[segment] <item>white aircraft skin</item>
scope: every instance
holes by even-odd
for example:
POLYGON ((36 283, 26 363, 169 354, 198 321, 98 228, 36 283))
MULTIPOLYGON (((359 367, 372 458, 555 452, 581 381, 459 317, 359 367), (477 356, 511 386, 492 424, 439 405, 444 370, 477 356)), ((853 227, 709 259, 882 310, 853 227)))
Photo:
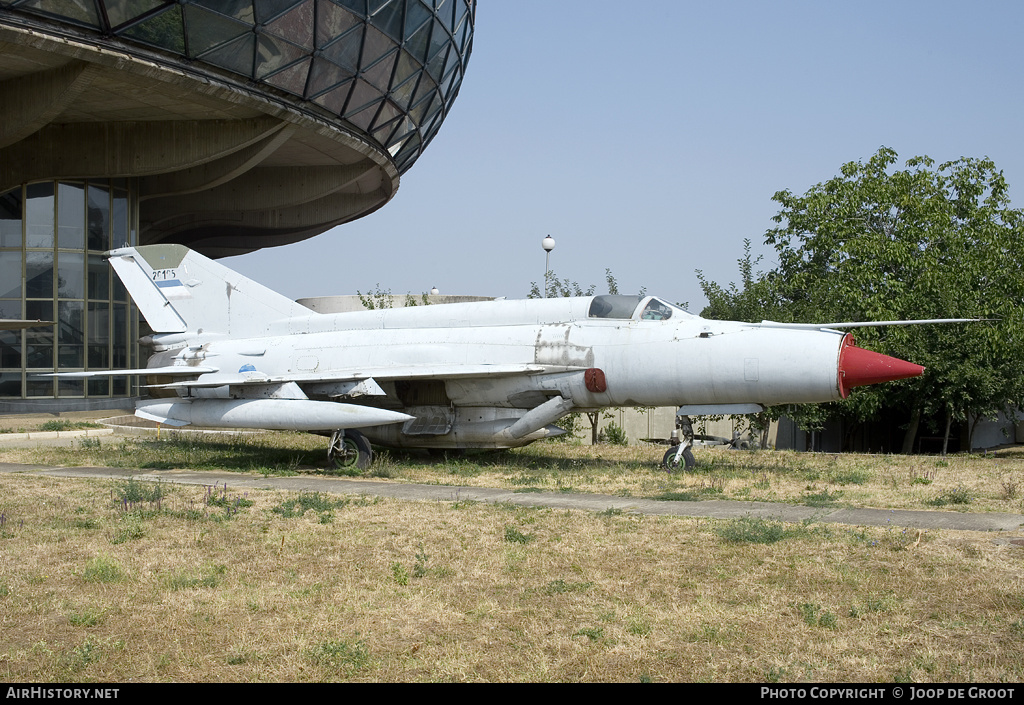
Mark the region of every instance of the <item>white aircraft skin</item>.
MULTIPOLYGON (((602 296, 448 304, 320 315, 180 245, 156 245, 110 251, 110 262, 154 332, 142 341, 155 350, 145 369, 119 373, 147 374, 157 398, 139 402, 137 415, 167 424, 337 432, 332 440, 332 453, 347 445, 365 465, 371 452, 360 434, 376 444, 394 447, 446 449, 515 447, 564 432, 553 424, 566 413, 618 406, 698 406, 702 413, 750 412, 768 405, 833 401, 845 397, 851 387, 922 374, 922 367, 855 347, 849 334, 830 328, 706 320, 652 297, 602 296)), ((82 377, 110 372, 62 373, 82 377)))

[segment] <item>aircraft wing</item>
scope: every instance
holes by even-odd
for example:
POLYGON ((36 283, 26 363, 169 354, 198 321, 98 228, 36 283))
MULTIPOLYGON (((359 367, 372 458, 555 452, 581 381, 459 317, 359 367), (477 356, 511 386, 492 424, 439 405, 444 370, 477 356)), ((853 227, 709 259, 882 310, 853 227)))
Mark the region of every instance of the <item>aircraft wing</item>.
POLYGON ((766 328, 809 329, 815 330, 822 329, 854 328, 916 325, 929 324, 959 323, 989 321, 995 319, 920 319, 918 320, 876 321, 868 322, 836 322, 817 324, 785 323, 765 320, 758 324, 751 324, 759 327, 766 328))
POLYGON ((514 376, 518 375, 549 374, 584 370, 584 367, 531 364, 505 364, 493 365, 482 364, 478 365, 432 365, 397 367, 365 368, 267 375, 259 372, 211 375, 199 380, 175 382, 162 385, 150 385, 157 388, 172 389, 178 388, 217 387, 228 385, 257 385, 282 384, 291 382, 299 384, 318 383, 357 382, 371 379, 381 381, 424 379, 447 379, 514 376))

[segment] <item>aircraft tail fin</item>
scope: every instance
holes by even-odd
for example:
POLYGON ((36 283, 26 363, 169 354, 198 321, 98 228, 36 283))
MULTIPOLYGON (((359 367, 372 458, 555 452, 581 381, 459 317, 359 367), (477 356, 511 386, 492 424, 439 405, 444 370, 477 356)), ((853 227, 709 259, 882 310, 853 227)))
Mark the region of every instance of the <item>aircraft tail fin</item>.
POLYGON ((208 258, 181 245, 151 245, 117 249, 108 253, 110 263, 154 333, 182 333, 199 331, 243 337, 265 334, 271 322, 291 317, 316 315, 312 311, 208 258))

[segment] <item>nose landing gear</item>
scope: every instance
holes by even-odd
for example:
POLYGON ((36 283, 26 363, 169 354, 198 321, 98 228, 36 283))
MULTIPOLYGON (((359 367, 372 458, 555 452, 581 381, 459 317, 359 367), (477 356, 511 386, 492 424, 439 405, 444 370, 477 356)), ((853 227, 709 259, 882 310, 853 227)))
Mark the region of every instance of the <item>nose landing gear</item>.
POLYGON ((670 439, 671 446, 664 456, 662 462, 662 466, 666 471, 670 472, 681 467, 687 471, 692 469, 695 465, 695 459, 691 448, 694 440, 694 435, 690 418, 685 415, 677 415, 676 420, 676 428, 672 431, 670 439))

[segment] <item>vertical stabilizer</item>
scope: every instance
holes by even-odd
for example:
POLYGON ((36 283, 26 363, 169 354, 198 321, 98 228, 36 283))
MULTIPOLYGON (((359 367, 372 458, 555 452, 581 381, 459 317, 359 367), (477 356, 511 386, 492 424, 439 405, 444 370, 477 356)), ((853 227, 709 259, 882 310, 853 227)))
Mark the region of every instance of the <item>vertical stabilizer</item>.
POLYGON ((155 333, 184 333, 188 331, 248 337, 266 334, 269 323, 290 317, 315 315, 312 311, 269 289, 181 245, 151 245, 114 250, 108 253, 110 263, 155 333))

